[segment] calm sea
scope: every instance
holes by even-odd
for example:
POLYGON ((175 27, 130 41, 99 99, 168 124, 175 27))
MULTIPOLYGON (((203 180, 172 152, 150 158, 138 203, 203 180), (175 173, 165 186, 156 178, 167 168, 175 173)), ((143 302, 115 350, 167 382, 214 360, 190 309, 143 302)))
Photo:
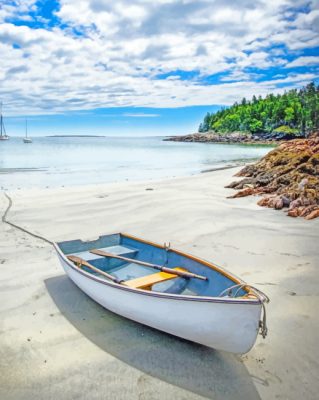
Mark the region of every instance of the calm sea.
POLYGON ((11 189, 30 187, 51 187, 134 180, 146 180, 195 174, 205 170, 225 165, 258 158, 269 152, 269 147, 255 146, 211 144, 168 142, 163 141, 161 137, 136 137, 132 138, 116 137, 50 137, 34 138, 32 144, 24 144, 21 138, 11 138, 7 141, 0 142, 0 188, 11 189))

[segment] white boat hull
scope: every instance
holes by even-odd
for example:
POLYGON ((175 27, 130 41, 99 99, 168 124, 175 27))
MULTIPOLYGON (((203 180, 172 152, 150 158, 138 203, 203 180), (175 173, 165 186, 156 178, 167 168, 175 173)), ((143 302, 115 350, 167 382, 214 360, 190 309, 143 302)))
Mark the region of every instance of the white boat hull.
POLYGON ((258 302, 247 299, 240 300, 231 298, 197 298, 193 296, 184 296, 161 293, 157 293, 133 289, 103 280, 73 266, 60 251, 56 248, 61 263, 65 271, 75 284, 90 297, 105 308, 122 316, 168 333, 220 350, 236 353, 247 353, 255 343, 259 328, 259 322, 262 304, 258 302))

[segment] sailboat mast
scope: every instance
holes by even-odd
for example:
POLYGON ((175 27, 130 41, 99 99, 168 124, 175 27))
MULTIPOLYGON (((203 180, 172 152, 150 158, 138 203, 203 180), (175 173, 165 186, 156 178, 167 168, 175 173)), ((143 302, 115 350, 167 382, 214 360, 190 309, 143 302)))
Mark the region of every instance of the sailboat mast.
POLYGON ((3 127, 2 112, 2 102, 0 102, 0 120, 1 132, 0 136, 2 136, 3 131, 3 127))
POLYGON ((25 125, 26 137, 27 139, 27 120, 26 118, 25 125))
POLYGON ((4 120, 2 112, 2 102, 0 102, 0 139, 1 141, 9 139, 8 135, 6 134, 6 130, 4 124, 4 120))

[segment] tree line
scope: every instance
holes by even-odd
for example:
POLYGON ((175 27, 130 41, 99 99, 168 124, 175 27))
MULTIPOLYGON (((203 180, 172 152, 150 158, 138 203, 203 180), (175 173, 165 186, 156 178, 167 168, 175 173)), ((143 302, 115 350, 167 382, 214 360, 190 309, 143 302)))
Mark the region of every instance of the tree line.
POLYGON ((305 135, 314 130, 319 129, 319 86, 312 82, 299 90, 295 89, 290 90, 281 95, 268 94, 265 98, 253 96, 251 101, 246 100, 246 98, 242 99, 241 103, 234 103, 231 107, 222 109, 214 113, 207 113, 199 127, 199 132, 206 132, 210 130, 221 133, 228 133, 237 131, 255 134, 262 133, 280 132, 297 135, 305 135))

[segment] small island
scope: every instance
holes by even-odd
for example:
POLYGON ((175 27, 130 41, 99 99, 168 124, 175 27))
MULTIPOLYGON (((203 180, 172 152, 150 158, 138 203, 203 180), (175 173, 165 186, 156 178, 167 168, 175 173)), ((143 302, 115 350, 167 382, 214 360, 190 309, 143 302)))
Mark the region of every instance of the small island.
POLYGON ((244 97, 240 103, 235 103, 230 107, 222 109, 214 113, 207 113, 199 127, 198 132, 191 134, 180 136, 174 136, 163 139, 169 141, 212 143, 231 143, 254 144, 276 144, 283 141, 306 137, 315 130, 319 128, 319 86, 317 86, 312 82, 299 90, 295 89, 288 91, 281 95, 269 94, 264 98, 255 96, 249 101, 244 97))
POLYGON ((107 136, 99 135, 49 135, 45 137, 56 138, 103 138, 107 136))

